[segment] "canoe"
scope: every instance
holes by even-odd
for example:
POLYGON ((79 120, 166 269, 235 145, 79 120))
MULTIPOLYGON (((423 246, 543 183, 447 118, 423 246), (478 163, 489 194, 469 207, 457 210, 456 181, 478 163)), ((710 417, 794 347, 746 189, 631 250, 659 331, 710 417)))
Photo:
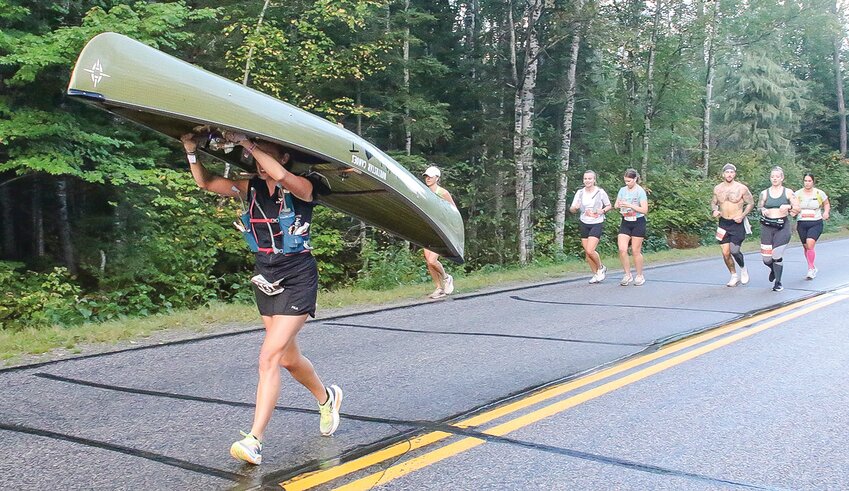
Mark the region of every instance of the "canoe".
POLYGON ((245 160, 238 148, 233 151, 216 140, 215 135, 223 131, 234 131, 281 145, 292 155, 292 171, 298 174, 313 172, 322 174, 333 191, 317 198, 319 202, 455 261, 463 262, 464 232, 462 218, 458 210, 429 190, 420 179, 372 144, 353 132, 294 106, 178 59, 130 38, 116 33, 104 33, 93 38, 80 53, 70 79, 67 95, 176 139, 182 135, 200 129, 213 137, 200 151, 218 159, 229 162, 249 171, 255 170, 251 161, 245 160))

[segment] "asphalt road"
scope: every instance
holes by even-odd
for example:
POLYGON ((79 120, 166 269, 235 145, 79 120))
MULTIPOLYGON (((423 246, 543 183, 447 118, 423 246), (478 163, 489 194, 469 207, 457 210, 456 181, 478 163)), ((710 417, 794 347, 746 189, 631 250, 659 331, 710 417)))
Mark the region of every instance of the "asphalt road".
POLYGON ((228 457, 229 444, 251 425, 260 330, 167 345, 0 371, 0 487, 7 489, 215 489, 246 488, 327 489, 347 485, 354 489, 468 489, 846 489, 849 485, 847 451, 849 391, 841 384, 849 366, 846 335, 849 240, 821 243, 818 247, 819 276, 813 281, 802 280, 806 267, 799 246, 787 251, 784 292, 772 292, 758 255, 746 255, 753 281, 746 287, 725 288, 728 275, 720 258, 647 269, 644 287, 619 287, 616 271, 601 285, 588 285, 585 278, 533 286, 311 322, 298 339, 326 383, 337 383, 345 391, 342 426, 331 439, 319 436, 317 409, 308 391, 285 379, 277 412, 266 431, 262 467, 245 466, 228 457))

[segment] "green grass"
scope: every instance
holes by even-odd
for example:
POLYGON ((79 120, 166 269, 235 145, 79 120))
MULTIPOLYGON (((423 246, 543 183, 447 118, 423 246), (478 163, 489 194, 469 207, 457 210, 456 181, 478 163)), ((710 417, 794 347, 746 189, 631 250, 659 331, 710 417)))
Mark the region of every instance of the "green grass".
MULTIPOLYGON (((121 344, 129 345, 146 342, 157 342, 188 337, 203 333, 219 332, 260 326, 260 321, 254 305, 214 303, 206 307, 141 318, 132 318, 67 327, 58 326, 48 329, 32 329, 16 332, 0 330, 0 361, 8 365, 40 361, 60 356, 88 351, 106 351, 121 344)), ((458 294, 580 276, 589 276, 585 261, 571 258, 561 262, 507 268, 494 271, 455 275, 458 294)), ((339 309, 374 307, 420 300, 431 290, 432 284, 403 285, 383 292, 350 288, 318 293, 319 312, 325 316, 339 309)), ((717 257, 717 267, 722 267, 717 244, 693 249, 664 251, 644 254, 647 267, 709 257, 717 257)), ((849 236, 849 231, 845 230, 824 234, 823 240, 849 236)), ((618 258, 608 255, 603 258, 613 271, 619 267, 618 258)), ((744 245, 744 251, 750 252, 758 250, 757 241, 749 240, 744 245)))

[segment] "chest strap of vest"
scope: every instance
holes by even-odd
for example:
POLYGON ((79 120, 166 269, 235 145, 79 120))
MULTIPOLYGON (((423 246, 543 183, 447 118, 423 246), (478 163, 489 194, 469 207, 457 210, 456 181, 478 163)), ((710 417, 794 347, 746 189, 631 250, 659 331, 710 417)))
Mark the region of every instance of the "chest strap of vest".
POLYGON ((294 209, 291 193, 284 191, 276 218, 268 218, 262 207, 256 204, 256 189, 251 186, 251 203, 248 213, 250 224, 266 224, 269 232, 271 248, 259 247, 259 241, 254 227, 251 228, 257 251, 268 254, 280 254, 293 255, 305 252, 312 248, 305 246, 309 239, 309 233, 295 237, 288 229, 295 224, 294 209), (253 218, 251 211, 256 208, 264 218, 253 218), (275 234, 271 227, 272 223, 278 224, 281 231, 275 234), (274 238, 282 236, 281 248, 277 248, 274 238), (287 246, 287 235, 289 238, 287 246), (291 250, 286 251, 287 247, 291 250))

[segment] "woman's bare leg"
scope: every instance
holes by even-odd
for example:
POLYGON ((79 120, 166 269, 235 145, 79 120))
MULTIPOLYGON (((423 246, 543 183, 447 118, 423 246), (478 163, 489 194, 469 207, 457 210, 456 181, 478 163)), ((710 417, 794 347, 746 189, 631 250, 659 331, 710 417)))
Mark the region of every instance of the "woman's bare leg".
POLYGON ((258 379, 255 411, 251 434, 260 440, 270 420, 279 397, 281 381, 280 372, 280 366, 284 354, 305 322, 307 314, 299 316, 262 316, 266 331, 259 356, 258 379))

